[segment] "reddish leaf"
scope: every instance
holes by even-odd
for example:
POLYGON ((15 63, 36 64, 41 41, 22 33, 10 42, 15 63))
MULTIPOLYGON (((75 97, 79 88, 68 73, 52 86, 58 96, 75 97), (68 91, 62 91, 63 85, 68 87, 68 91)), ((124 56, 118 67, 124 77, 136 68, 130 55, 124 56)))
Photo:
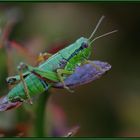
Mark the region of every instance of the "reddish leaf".
POLYGON ((51 45, 50 47, 51 49, 47 52, 49 53, 54 54, 58 52, 58 51, 62 49, 68 45, 68 41, 64 41, 62 42, 56 43, 51 45))

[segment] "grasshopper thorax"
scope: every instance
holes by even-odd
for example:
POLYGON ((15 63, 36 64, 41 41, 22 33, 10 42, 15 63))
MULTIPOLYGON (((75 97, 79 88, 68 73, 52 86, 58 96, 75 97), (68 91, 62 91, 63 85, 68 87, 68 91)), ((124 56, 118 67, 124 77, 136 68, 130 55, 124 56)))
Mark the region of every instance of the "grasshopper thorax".
POLYGON ((65 69, 70 70, 74 70, 77 65, 81 65, 85 59, 88 59, 91 53, 91 49, 89 41, 87 38, 82 37, 80 38, 73 43, 70 47, 72 48, 72 50, 67 60, 68 62, 66 66, 65 65, 65 69))

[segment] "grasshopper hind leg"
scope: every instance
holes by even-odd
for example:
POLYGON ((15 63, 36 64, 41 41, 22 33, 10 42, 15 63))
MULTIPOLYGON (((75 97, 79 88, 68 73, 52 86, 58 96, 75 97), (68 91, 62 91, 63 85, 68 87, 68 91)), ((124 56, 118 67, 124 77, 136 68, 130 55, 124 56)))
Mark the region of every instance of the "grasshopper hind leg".
POLYGON ((32 100, 31 99, 27 85, 24 79, 23 72, 22 74, 23 69, 27 68, 25 67, 27 66, 23 64, 25 63, 20 63, 20 64, 17 68, 19 73, 20 79, 20 80, 22 83, 24 88, 25 94, 27 98, 28 100, 29 98, 29 103, 32 104, 33 104, 32 100))
MULTIPOLYGON (((45 78, 46 82, 48 80, 50 80, 54 82, 60 82, 58 81, 62 82, 64 88, 68 90, 70 92, 74 92, 70 89, 68 89, 70 88, 66 86, 64 81, 63 78, 63 74, 68 75, 74 74, 73 73, 73 71, 69 71, 64 69, 57 69, 56 72, 48 71, 41 70, 40 68, 33 67, 26 64, 22 63, 21 68, 27 68, 30 72, 34 74, 40 78, 44 80, 45 78)), ((22 82, 24 86, 25 92, 26 90, 26 95, 28 95, 28 97, 29 97, 27 88, 25 87, 27 87, 25 81, 23 79, 22 82)), ((20 74, 21 75, 21 79, 22 79, 22 75, 20 74)))

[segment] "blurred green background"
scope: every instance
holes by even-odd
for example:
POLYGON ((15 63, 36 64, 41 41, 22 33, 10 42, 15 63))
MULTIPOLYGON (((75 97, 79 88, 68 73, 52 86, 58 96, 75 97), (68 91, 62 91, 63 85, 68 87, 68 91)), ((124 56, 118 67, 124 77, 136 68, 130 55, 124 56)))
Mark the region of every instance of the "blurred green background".
MULTIPOLYGON (((47 105, 52 103, 52 102, 61 108, 65 114, 68 126, 78 125, 81 127, 75 136, 97 137, 126 136, 140 136, 140 74, 139 76, 140 68, 140 4, 124 3, 53 3, 6 3, 8 4, 0 3, 0 14, 1 18, 0 23, 2 30, 5 24, 5 17, 9 17, 6 20, 10 21, 12 11, 9 10, 16 8, 19 20, 13 27, 8 40, 13 40, 21 44, 31 52, 36 55, 42 52, 50 50, 53 46, 52 44, 56 44, 60 42, 66 41, 68 44, 73 42, 81 36, 89 37, 101 15, 105 15, 105 19, 97 32, 96 36, 115 29, 119 30, 117 33, 110 35, 95 42, 91 59, 96 60, 106 61, 112 65, 112 69, 104 76, 101 79, 75 89, 75 93, 72 94, 65 90, 53 89, 52 88, 50 98, 47 105)), ((36 136, 36 132, 34 132, 34 123, 33 118, 36 117, 34 106, 39 103, 39 99, 35 99, 33 106, 27 105, 18 109, 5 112, 0 112, 0 125, 1 131, 8 131, 8 136, 15 136, 13 129, 16 129, 19 122, 25 124, 20 126, 21 131, 27 131, 26 136, 36 136)), ((12 72, 9 74, 15 74, 16 66, 22 61, 31 64, 35 63, 27 60, 27 56, 21 55, 16 50, 7 52, 4 46, 0 50, 0 96, 4 95, 9 91, 5 80, 8 75, 9 67, 7 67, 7 54, 11 55, 12 61, 13 62, 11 66, 12 72)), ((45 121, 45 127, 46 137, 49 129, 52 117, 48 117, 48 112, 45 121)), ((4 137, 3 133, 0 134, 4 137)))

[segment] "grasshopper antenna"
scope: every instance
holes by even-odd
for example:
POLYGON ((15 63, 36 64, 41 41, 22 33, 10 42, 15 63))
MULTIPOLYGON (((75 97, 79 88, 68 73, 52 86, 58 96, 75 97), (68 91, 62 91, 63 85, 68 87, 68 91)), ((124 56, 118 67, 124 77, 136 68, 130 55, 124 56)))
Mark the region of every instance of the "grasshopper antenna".
POLYGON ((88 39, 89 40, 93 37, 99 27, 101 23, 105 17, 106 16, 101 16, 101 17, 98 22, 96 26, 88 39))
POLYGON ((119 30, 114 30, 110 32, 108 32, 106 33, 101 35, 94 38, 90 43, 91 44, 96 40, 103 37, 107 36, 114 33, 118 31, 119 30))

